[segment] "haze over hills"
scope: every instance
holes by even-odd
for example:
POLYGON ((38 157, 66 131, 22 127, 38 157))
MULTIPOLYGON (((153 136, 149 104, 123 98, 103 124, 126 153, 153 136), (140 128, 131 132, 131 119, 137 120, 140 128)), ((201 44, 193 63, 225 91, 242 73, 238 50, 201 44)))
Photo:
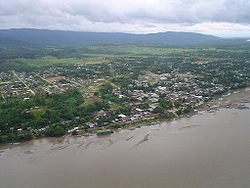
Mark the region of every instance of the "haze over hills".
POLYGON ((7 30, 0 30, 0 41, 5 43, 7 42, 21 44, 26 43, 36 45, 55 45, 74 46, 87 45, 110 44, 117 44, 122 45, 126 44, 145 45, 157 45, 155 44, 164 45, 189 44, 208 43, 226 40, 215 36, 202 34, 198 33, 184 32, 166 32, 162 33, 142 34, 119 33, 91 32, 62 31, 54 30, 23 29, 9 29, 7 30))

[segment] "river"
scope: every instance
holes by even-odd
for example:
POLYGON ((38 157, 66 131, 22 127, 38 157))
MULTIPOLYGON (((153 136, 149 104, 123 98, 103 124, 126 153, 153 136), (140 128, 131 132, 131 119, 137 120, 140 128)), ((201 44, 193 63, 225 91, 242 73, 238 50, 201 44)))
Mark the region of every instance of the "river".
POLYGON ((215 112, 202 111, 192 117, 179 119, 169 123, 163 123, 152 126, 147 126, 134 130, 122 130, 109 136, 98 137, 94 136, 86 137, 71 137, 52 139, 43 139, 35 140, 18 145, 8 145, 0 147, 0 188, 100 188, 164 188, 168 187, 173 188, 223 188, 250 187, 250 110, 228 109, 221 109, 215 112))

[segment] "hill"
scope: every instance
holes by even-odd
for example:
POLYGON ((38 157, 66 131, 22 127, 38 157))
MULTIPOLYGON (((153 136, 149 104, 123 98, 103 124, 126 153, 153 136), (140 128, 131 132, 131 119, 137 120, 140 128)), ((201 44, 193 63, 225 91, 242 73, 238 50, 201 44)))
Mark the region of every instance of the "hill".
POLYGON ((53 30, 24 29, 9 29, 7 30, 0 30, 0 42, 4 41, 6 44, 7 39, 13 43, 14 41, 18 44, 27 43, 34 45, 55 45, 72 46, 91 45, 110 44, 125 45, 129 44, 136 45, 171 45, 190 44, 209 43, 222 40, 221 38, 210 35, 200 34, 201 33, 179 32, 169 32, 146 34, 140 34, 118 33, 90 32, 63 31, 53 30))

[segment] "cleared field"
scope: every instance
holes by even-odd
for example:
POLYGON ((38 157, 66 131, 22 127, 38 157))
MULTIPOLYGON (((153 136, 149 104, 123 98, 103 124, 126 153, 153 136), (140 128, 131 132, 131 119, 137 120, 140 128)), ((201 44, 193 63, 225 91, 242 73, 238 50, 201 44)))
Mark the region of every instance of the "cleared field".
POLYGON ((250 59, 250 54, 248 48, 235 48, 231 47, 215 48, 211 47, 189 48, 184 48, 179 47, 174 48, 154 47, 143 47, 127 45, 121 46, 110 45, 106 46, 88 46, 75 48, 73 51, 66 48, 61 48, 53 49, 57 52, 61 52, 59 54, 40 56, 42 57, 26 58, 17 58, 4 60, 0 67, 0 71, 12 70, 21 71, 25 71, 43 68, 60 65, 60 66, 77 65, 93 65, 107 63, 115 61, 119 61, 122 59, 128 60, 133 59, 137 59, 137 61, 142 61, 146 58, 151 58, 153 62, 157 58, 170 61, 168 62, 179 60, 191 63, 200 64, 206 64, 215 61, 226 61, 232 58, 235 59, 242 59, 243 55, 245 60, 250 59))
POLYGON ((51 56, 47 56, 45 57, 34 59, 16 59, 15 61, 22 63, 29 66, 42 67, 46 67, 52 65, 64 65, 75 64, 73 65, 80 64, 98 64, 102 63, 101 59, 99 58, 87 58, 83 59, 73 58, 58 58, 51 56))

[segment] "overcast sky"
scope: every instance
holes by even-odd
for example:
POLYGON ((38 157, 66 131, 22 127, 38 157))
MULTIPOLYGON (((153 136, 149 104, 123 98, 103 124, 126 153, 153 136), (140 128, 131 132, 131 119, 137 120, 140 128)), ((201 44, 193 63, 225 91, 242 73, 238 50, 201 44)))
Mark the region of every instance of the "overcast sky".
POLYGON ((55 29, 66 30, 89 31, 121 32, 142 33, 170 31, 188 31, 212 34, 227 37, 240 37, 244 36, 250 37, 250 0, 0 0, 0 28, 32 28, 55 29))

